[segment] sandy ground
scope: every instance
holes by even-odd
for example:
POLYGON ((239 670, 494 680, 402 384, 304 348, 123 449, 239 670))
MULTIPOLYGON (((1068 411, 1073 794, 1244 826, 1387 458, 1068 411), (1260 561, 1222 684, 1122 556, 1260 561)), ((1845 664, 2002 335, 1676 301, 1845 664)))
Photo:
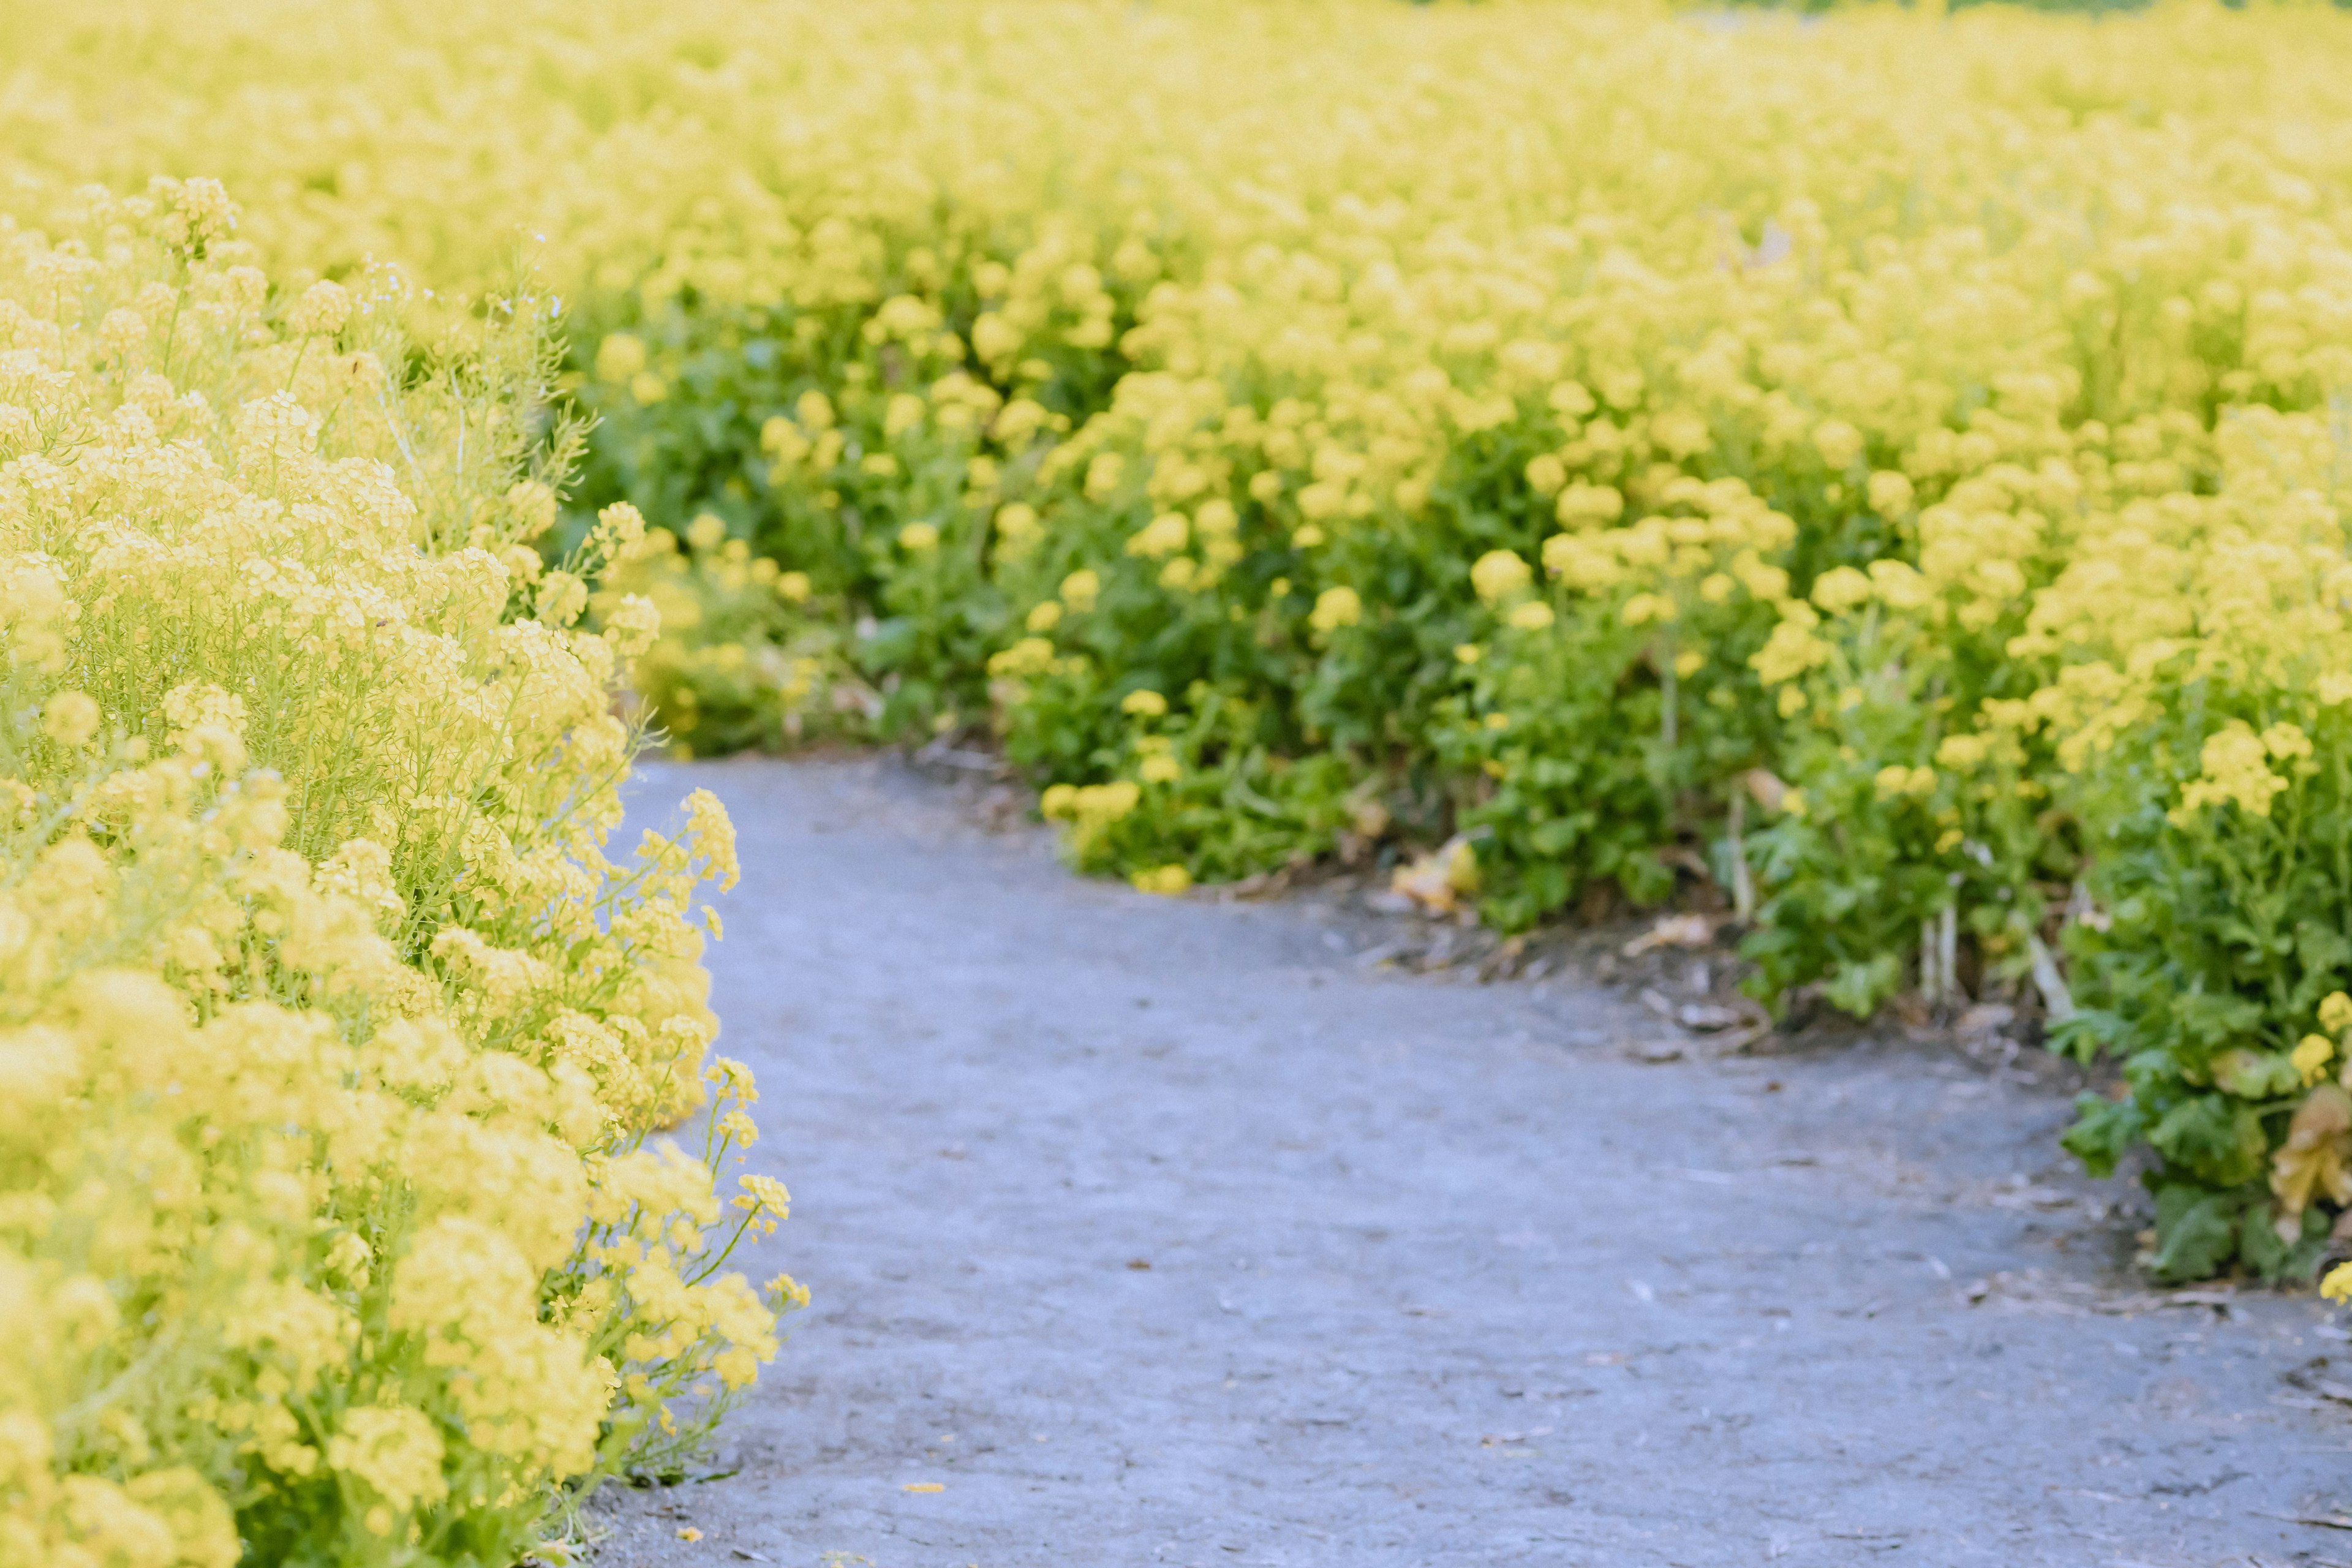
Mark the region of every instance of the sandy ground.
POLYGON ((1624 1048, 1661 1027, 1612 989, 1383 973, 1361 961, 1381 933, 1312 893, 1264 906, 1159 900, 1064 873, 1037 830, 987 831, 961 795, 882 760, 654 768, 647 802, 709 784, 735 811, 746 865, 714 963, 727 1049, 756 1066, 763 1087, 757 1163, 792 1185, 796 1213, 753 1268, 788 1268, 815 1290, 779 1361, 729 1430, 719 1481, 604 1495, 599 1568, 744 1563, 932 1568, 1136 1564, 1552 1564, 2318 1565, 2352 1559, 2352 1531, 2309 1523, 2351 1500, 2352 1348, 2312 1296, 2153 1291, 2131 1272, 2131 1193, 2080 1179, 2055 1148, 2065 1097, 1939 1047, 1880 1037, 1831 1051, 1643 1063, 1624 1048))

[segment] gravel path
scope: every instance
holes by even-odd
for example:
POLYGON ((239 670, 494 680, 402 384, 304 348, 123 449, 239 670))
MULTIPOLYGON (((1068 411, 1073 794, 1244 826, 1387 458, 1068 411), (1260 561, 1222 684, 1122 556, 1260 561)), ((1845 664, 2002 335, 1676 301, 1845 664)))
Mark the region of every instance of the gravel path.
POLYGON ((2106 1216, 2124 1194, 2070 1176, 2054 1146, 2063 1099, 1933 1047, 1888 1041, 1800 1056, 1641 1064, 1617 1043, 1657 1032, 1606 990, 1370 973, 1353 956, 1378 937, 1311 898, 1260 907, 1159 900, 1066 875, 1036 830, 985 831, 957 792, 872 760, 654 768, 647 802, 709 783, 734 809, 746 868, 714 960, 727 1047, 760 1069, 762 1164, 793 1186, 796 1212, 755 1267, 790 1267, 816 1296, 730 1436, 731 1479, 605 1496, 600 1568, 752 1563, 934 1568, 1142 1564, 1553 1564, 2315 1565, 2352 1557, 2352 1534, 2284 1521, 2352 1501, 2352 1409, 2315 1395, 2352 1379, 2352 1351, 2315 1299, 2259 1294, 2166 1304, 2122 1268, 2132 1221, 2106 1216))

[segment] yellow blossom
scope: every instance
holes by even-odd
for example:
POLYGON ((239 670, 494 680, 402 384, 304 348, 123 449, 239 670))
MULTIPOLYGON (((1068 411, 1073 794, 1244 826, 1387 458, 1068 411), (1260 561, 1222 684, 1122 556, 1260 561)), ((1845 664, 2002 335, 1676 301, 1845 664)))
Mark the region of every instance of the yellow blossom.
POLYGON ((1327 634, 1360 622, 1362 612, 1361 603, 1354 589, 1344 586, 1334 586, 1319 594, 1308 621, 1317 630, 1327 634))
POLYGON ((97 733, 102 719, 97 703, 85 692, 68 690, 51 697, 43 710, 42 723, 43 731, 64 747, 79 747, 88 743, 97 733))
POLYGON ((1181 894, 1190 888, 1192 880, 1189 871, 1181 863, 1171 863, 1154 869, 1136 872, 1131 879, 1133 886, 1144 892, 1166 896, 1181 894))
POLYGON ((2327 1065, 2334 1056, 2336 1049, 2335 1042, 2321 1035, 2307 1035, 2300 1041, 2291 1053, 2291 1059, 2300 1077, 2303 1084, 2306 1088, 2319 1081, 2326 1075, 2327 1065))
POLYGON ((2208 738, 2202 747, 2200 776, 2186 784, 2173 814, 2176 820, 2184 820, 2202 806, 2232 804, 2256 816, 2269 816, 2274 796, 2288 786, 2288 781, 2270 771, 2271 747, 2265 737, 2258 736, 2242 725, 2232 725, 2208 738))
POLYGON ((1497 550, 1483 554, 1471 568, 1471 579, 1480 598, 1490 604, 1500 602, 1525 591, 1532 580, 1532 573, 1526 561, 1512 552, 1497 550))

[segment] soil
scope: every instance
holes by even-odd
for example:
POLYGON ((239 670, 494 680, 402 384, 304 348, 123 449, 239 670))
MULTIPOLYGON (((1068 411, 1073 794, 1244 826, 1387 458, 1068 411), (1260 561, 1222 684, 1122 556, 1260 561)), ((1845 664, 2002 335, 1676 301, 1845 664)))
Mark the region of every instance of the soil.
POLYGON ((601 1493, 599 1568, 745 1563, 933 1568, 1035 1565, 1878 1564, 2308 1567, 2351 1561, 2352 1349, 2336 1310, 2308 1292, 2153 1287, 2133 1262, 2143 1211, 2134 1184, 2088 1181, 2058 1149, 2070 1085, 1979 1016, 1958 1041, 1889 1026, 1813 1044, 1725 1024, 1720 960, 1665 944, 1626 961, 1615 938, 1530 957, 1384 908, 1347 881, 1290 889, 1271 902, 1156 898, 1071 876, 1005 800, 873 758, 649 768, 646 812, 708 784, 735 813, 745 869, 712 960, 727 1049, 759 1070, 764 1133, 753 1163, 792 1186, 795 1214, 751 1266, 790 1269, 815 1293, 702 1483, 601 1493))

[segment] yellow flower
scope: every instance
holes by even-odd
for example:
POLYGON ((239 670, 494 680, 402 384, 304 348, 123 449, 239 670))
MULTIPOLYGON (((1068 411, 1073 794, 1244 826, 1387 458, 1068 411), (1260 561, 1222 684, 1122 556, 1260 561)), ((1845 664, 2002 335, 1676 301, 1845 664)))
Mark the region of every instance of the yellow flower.
POLYGON ((1812 627, 1817 621, 1808 606, 1799 604, 1789 605, 1764 646, 1749 661, 1765 686, 1781 685, 1827 662, 1833 651, 1828 643, 1814 634, 1812 627))
POLYGON ((1147 717, 1160 717, 1168 711, 1168 703, 1163 694, 1149 689, 1139 689, 1130 692, 1120 701, 1121 711, 1131 716, 1147 717))
POLYGON ((614 333, 604 338, 595 356, 595 373, 599 380, 613 384, 625 384, 646 368, 647 361, 646 351, 642 340, 630 333, 614 333))
POLYGON ((1131 879, 1132 885, 1140 891, 1163 896, 1174 896, 1186 891, 1192 885, 1192 879, 1188 869, 1180 863, 1171 863, 1150 870, 1136 872, 1131 879))
POLYGON ((1017 555, 1041 537, 1044 531, 1034 509, 1027 504, 1015 502, 1001 507, 995 515, 994 527, 1006 548, 1017 555))
POLYGON ((1055 645, 1046 638, 1033 636, 1022 638, 1012 646, 990 657, 986 666, 990 675, 1019 679, 1038 676, 1052 668, 1055 655, 1055 645))
POLYGON ((2327 1065, 2335 1055, 2336 1044, 2326 1037, 2315 1034, 2304 1037, 2291 1053, 2291 1060, 2300 1077, 2303 1085, 2307 1088, 2326 1078, 2327 1065))
POLYGON ((96 734, 102 720, 97 702, 82 691, 68 690, 58 694, 49 699, 43 710, 42 729, 48 737, 62 746, 75 748, 86 745, 96 734))
POLYGON ((2318 1004, 2317 1016, 2322 1027, 2339 1037, 2347 1030, 2352 1030, 2352 996, 2341 990, 2331 994, 2318 1004))
POLYGON ((1980 736, 1972 734, 1957 734, 1945 737, 1938 744, 1935 760, 1938 766, 1956 771, 1966 771, 1980 764, 1989 753, 1988 742, 1980 736))
POLYGON ((1532 581, 1532 572, 1526 561, 1513 552, 1498 550, 1486 552, 1473 565, 1470 575, 1475 589, 1480 598, 1490 604, 1495 604, 1524 592, 1532 581))
POLYGON ((350 292, 337 282, 322 279, 309 286, 287 311, 286 323, 289 331, 299 337, 331 336, 341 331, 350 318, 354 305, 350 292))
POLYGON ((423 1412, 404 1407, 362 1407, 346 1412, 326 1450, 329 1466, 364 1483, 394 1512, 406 1513, 422 1504, 436 1501, 447 1491, 442 1471, 444 1447, 437 1430, 423 1412))
POLYGON ((790 1195, 783 1184, 765 1175, 749 1174, 739 1178, 743 1193, 735 1200, 736 1205, 765 1212, 780 1219, 789 1216, 790 1195))
POLYGON ((1625 625, 1636 626, 1654 623, 1670 622, 1677 618, 1676 608, 1672 599, 1663 595, 1646 592, 1635 594, 1628 599, 1621 611, 1621 617, 1625 625))
MULTIPOLYGON (((2202 806, 2234 804, 2255 816, 2268 817, 2274 796, 2288 786, 2287 781, 2270 772, 2267 760, 2273 754, 2270 738, 2256 735, 2242 724, 2233 724, 2208 738, 2202 747, 2200 776, 2183 786, 2179 805, 2171 815, 2176 822, 2184 822, 2202 806)), ((2274 731, 2291 731, 2279 736, 2279 743, 2289 745, 2302 735, 2291 726, 2276 726, 2274 731)))
POLYGON ((1579 481, 1571 484, 1559 493, 1554 513, 1560 523, 1570 528, 1611 521, 1622 515, 1624 504, 1622 493, 1612 486, 1579 481))
POLYGON ((1336 586, 1320 592, 1308 618, 1311 627, 1327 635, 1342 627, 1358 624, 1361 620, 1362 604, 1354 589, 1344 586, 1336 586))
POLYGON ((1833 471, 1848 468, 1862 456, 1864 437, 1857 428, 1845 421, 1833 419, 1822 423, 1812 432, 1812 440, 1825 464, 1833 471))
POLYGON ((1180 513, 1167 512, 1154 518, 1150 523, 1129 538, 1126 545, 1127 553, 1154 558, 1163 557, 1186 547, 1191 536, 1191 527, 1187 519, 1180 513))
POLYGON ((2307 758, 2313 754, 2313 746, 2309 738, 2299 727, 2290 723, 2281 722, 2271 726, 2263 731, 2262 738, 2264 749, 2272 758, 2282 761, 2307 758))
POLYGON ((1125 458, 1118 453, 1102 453, 1094 458, 1088 466, 1084 484, 1084 490, 1087 500, 1098 502, 1106 501, 1119 489, 1125 472, 1125 458))
POLYGON ((2320 1287, 2320 1292, 2325 1298, 2340 1302, 2352 1301, 2352 1263, 2342 1263, 2334 1267, 2324 1279, 2320 1287))
POLYGON ((1873 584, 1869 577, 1851 567, 1837 566, 1823 574, 1816 580, 1811 597, 1814 605, 1832 614, 1843 613, 1869 602, 1873 594, 1873 584))

